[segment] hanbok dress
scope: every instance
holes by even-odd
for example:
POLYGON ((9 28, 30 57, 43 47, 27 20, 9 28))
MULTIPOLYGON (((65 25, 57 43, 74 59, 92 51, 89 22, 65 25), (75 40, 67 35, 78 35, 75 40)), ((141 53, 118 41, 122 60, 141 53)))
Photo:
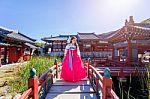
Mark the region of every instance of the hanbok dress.
POLYGON ((75 82, 80 81, 82 79, 86 77, 86 71, 84 67, 83 63, 80 56, 79 50, 80 49, 76 48, 76 46, 72 44, 68 44, 65 49, 66 50, 65 53, 66 51, 64 58, 63 63, 62 61, 62 66, 61 79, 66 80, 64 81, 75 82))

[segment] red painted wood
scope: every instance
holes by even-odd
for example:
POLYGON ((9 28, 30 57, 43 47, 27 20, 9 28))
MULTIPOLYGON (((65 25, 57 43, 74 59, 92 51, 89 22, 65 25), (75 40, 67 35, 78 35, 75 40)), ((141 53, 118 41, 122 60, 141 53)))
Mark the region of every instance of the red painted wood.
POLYGON ((54 64, 55 66, 56 64, 56 78, 58 78, 58 64, 56 60, 54 64))
POLYGON ((89 77, 93 79, 93 76, 96 81, 96 92, 98 92, 98 87, 100 87, 102 91, 102 99, 109 99, 107 98, 115 99, 119 99, 117 95, 116 95, 114 91, 112 91, 112 78, 105 78, 101 75, 97 69, 90 65, 89 66, 89 70, 90 68, 89 73, 89 77))
POLYGON ((114 60, 115 52, 114 53, 115 50, 113 46, 112 53, 112 60, 114 60))
POLYGON ((39 98, 38 91, 38 77, 33 77, 35 78, 30 78, 28 82, 28 87, 33 89, 32 94, 31 92, 30 97, 32 97, 32 99, 38 99, 39 98))
POLYGON ((32 49, 30 49, 30 60, 32 57, 32 49))
POLYGON ((131 40, 128 40, 128 63, 130 64, 132 60, 132 45, 131 40))
POLYGON ((9 63, 12 63, 17 62, 18 58, 18 54, 17 49, 16 47, 9 47, 8 60, 9 63))
POLYGON ((90 59, 88 59, 87 70, 87 76, 89 76, 89 72, 90 66, 90 59))
POLYGON ((102 99, 106 99, 110 97, 111 97, 111 96, 108 91, 108 88, 112 89, 112 78, 103 78, 103 87, 102 92, 103 94, 102 99))
POLYGON ((32 88, 29 88, 29 89, 25 91, 21 97, 18 99, 27 99, 27 97, 31 94, 32 90, 32 88))

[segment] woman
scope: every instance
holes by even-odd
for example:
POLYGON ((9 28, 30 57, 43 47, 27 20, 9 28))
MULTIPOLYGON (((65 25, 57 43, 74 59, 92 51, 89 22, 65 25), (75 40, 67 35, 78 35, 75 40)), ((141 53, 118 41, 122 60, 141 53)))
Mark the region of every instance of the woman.
POLYGON ((65 49, 64 60, 62 64, 62 66, 61 79, 63 79, 67 81, 74 82, 76 82, 84 78, 85 78, 86 74, 86 72, 84 68, 84 66, 81 59, 80 54, 79 48, 78 46, 76 37, 72 37, 69 44, 67 45, 65 49))

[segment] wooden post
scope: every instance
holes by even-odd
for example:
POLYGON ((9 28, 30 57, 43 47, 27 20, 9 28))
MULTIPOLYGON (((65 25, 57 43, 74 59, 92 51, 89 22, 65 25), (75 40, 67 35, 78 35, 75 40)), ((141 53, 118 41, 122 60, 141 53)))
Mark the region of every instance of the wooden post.
POLYGON ((20 57, 21 61, 25 60, 24 57, 24 45, 22 45, 22 47, 20 49, 20 57))
POLYGON ((32 88, 32 92, 33 91, 29 96, 30 97, 33 99, 39 99, 38 92, 38 77, 36 75, 36 71, 33 67, 30 71, 30 77, 28 83, 28 88, 32 88))
POLYGON ((108 68, 107 67, 104 71, 103 84, 102 95, 102 99, 106 99, 111 97, 110 93, 109 95, 110 92, 107 92, 109 91, 107 90, 112 88, 112 78, 110 76, 110 69, 108 68))
POLYGON ((46 93, 48 93, 49 89, 49 84, 53 84, 53 76, 52 72, 53 72, 51 68, 47 74, 46 81, 46 93), (49 83, 49 80, 51 80, 51 83, 49 83))
POLYGON ((53 47, 54 45, 52 40, 51 52, 53 52, 53 47))
POLYGON ((87 69, 87 75, 89 79, 89 75, 90 63, 90 58, 88 58, 88 62, 87 69))
POLYGON ((114 53, 115 50, 113 46, 112 51, 112 60, 114 60, 115 52, 114 53))
POLYGON ((119 75, 122 79, 123 78, 126 77, 124 75, 123 68, 121 68, 119 75))
POLYGON ((32 57, 32 49, 30 49, 30 60, 32 57))
POLYGON ((58 66, 57 59, 55 59, 54 65, 56 65, 56 78, 58 78, 58 66))
POLYGON ((100 78, 97 74, 96 76, 96 92, 98 96, 100 96, 99 89, 99 82, 100 78))
MULTIPOLYGON (((7 55, 8 53, 7 52, 8 48, 6 46, 4 49, 4 62, 7 63, 8 63, 7 59, 7 55)), ((9 55, 8 56, 9 58, 9 55)))
POLYGON ((61 51, 63 51, 63 40, 61 43, 61 51))
POLYGON ((128 42, 128 64, 130 65, 132 61, 132 45, 131 40, 126 41, 128 42))

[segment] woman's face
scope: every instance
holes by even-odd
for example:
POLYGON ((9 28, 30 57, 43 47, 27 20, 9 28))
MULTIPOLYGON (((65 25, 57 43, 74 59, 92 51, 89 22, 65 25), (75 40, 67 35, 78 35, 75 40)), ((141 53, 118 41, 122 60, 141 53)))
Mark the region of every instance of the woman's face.
POLYGON ((72 40, 72 43, 75 44, 77 42, 76 38, 72 40))

